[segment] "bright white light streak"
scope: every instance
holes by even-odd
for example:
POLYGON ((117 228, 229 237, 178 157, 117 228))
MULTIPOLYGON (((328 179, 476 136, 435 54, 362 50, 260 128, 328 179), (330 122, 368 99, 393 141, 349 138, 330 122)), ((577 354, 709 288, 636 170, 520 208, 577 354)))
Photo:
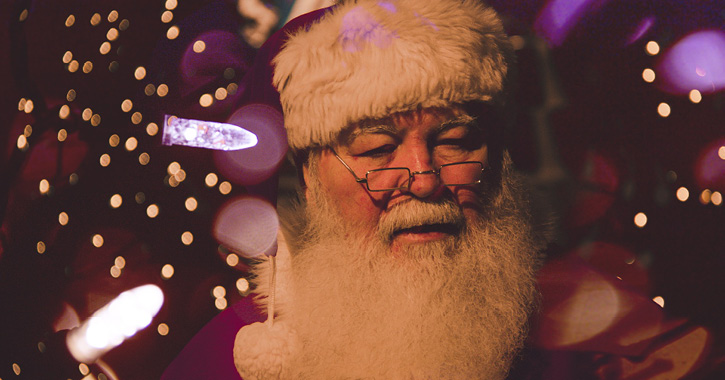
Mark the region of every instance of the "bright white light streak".
POLYGON ((258 140, 255 134, 233 124, 187 119, 166 115, 164 125, 162 143, 165 145, 179 145, 229 151, 232 150, 239 150, 256 146, 258 140))
POLYGON ((164 299, 162 290, 154 285, 143 285, 122 293, 112 301, 97 311, 79 327, 73 330, 67 335, 66 342, 68 349, 75 359, 84 363, 92 363, 116 346, 120 345, 123 341, 149 325, 162 306, 164 299))

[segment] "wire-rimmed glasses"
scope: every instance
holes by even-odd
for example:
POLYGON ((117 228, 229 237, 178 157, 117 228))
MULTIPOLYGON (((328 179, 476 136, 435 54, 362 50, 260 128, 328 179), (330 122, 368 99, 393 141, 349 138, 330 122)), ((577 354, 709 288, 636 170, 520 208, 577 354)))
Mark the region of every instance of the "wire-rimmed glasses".
POLYGON ((364 178, 358 177, 345 161, 333 150, 332 151, 337 158, 352 175, 358 183, 365 183, 367 190, 373 192, 390 191, 402 189, 409 189, 415 175, 434 175, 438 176, 442 184, 448 186, 454 186, 471 185, 481 183, 485 168, 483 163, 478 161, 468 161, 449 163, 441 165, 438 169, 423 171, 412 171, 406 167, 398 167, 374 169, 367 171, 364 178))

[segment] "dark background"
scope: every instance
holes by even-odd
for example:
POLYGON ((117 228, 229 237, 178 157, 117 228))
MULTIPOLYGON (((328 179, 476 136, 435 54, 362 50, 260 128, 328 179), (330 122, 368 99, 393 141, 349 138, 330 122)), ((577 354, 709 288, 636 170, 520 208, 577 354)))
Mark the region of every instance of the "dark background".
MULTIPOLYGON (((165 1, 6 0, 0 3, 0 102, 0 223, 0 376, 11 379, 12 363, 21 363, 27 375, 36 364, 24 356, 50 337, 66 303, 83 320, 122 291, 150 282, 163 288, 166 302, 152 324, 103 358, 122 379, 154 379, 195 333, 219 311, 212 289, 223 285, 229 305, 247 294, 236 287, 237 280, 246 276, 245 259, 232 267, 224 261, 229 251, 211 236, 215 216, 228 201, 247 194, 250 189, 219 173, 211 150, 161 145, 159 133, 152 136, 145 130, 150 121, 162 126, 164 114, 223 122, 238 108, 243 79, 257 52, 239 34, 251 21, 239 15, 233 1, 179 0, 170 23, 161 22, 165 1), (202 56, 190 56, 189 48, 202 34, 220 31, 237 38, 235 43, 209 44, 202 56), (199 105, 199 96, 234 83, 238 91, 208 108, 199 105), (88 60, 94 65, 90 73, 70 72, 61 57, 70 50, 81 67, 88 60), (119 28, 124 19, 128 24, 105 55, 98 51, 110 27, 119 28), (171 186, 168 166, 177 161, 187 176, 179 185, 171 186), (169 87, 167 96, 144 94, 147 84, 169 87), (109 274, 119 255, 127 262, 117 279, 109 274), (81 115, 87 107, 102 118, 95 127, 81 115), (29 124, 28 149, 18 149, 18 138, 29 124), (161 277, 161 267, 171 263, 176 271, 169 280, 161 277), (187 197, 195 197, 199 205, 193 213, 184 207, 187 197), (150 204, 158 204, 160 215, 150 219, 145 212, 150 204), (212 171, 220 177, 217 185, 207 186, 204 178, 212 171), (112 194, 120 194, 124 202, 116 209, 108 204, 112 194), (136 67, 145 66, 147 74, 141 81, 133 78, 136 67), (187 230, 195 236, 191 245, 182 244, 181 235, 187 230), (182 33, 170 41, 166 31, 176 24, 182 33), (90 241, 95 234, 103 235, 104 245, 95 248, 90 241), (218 183, 230 181, 232 192, 222 195, 218 183), (132 136, 139 146, 129 152, 123 143, 132 136), (134 102, 131 113, 120 109, 125 98, 134 102), (102 154, 109 154, 112 163, 105 167, 98 164, 102 154), (58 116, 62 105, 69 105, 70 113, 64 120, 58 116), (149 163, 141 166, 138 157, 144 151, 151 157, 149 163), (43 178, 49 182, 49 192, 41 193, 38 186, 43 178), (29 98, 34 102, 32 112, 18 105, 29 98), (70 222, 61 226, 57 215, 66 211, 70 222), (157 333, 159 322, 169 326, 168 335, 157 333), (135 124, 131 119, 132 112, 140 112, 144 120, 135 124), (88 22, 96 12, 102 17, 96 26, 88 22), (108 145, 112 135, 118 135, 119 146, 108 145), (73 26, 64 25, 70 13, 76 18, 73 26), (72 101, 66 95, 71 88, 78 94, 72 101), (119 17, 109 22, 108 15, 115 9, 119 17), (45 250, 39 254, 37 242, 44 242, 45 250), (68 137, 58 142, 61 129, 68 137)), ((548 253, 552 258, 575 251, 602 270, 617 276, 647 297, 663 297, 667 316, 687 318, 693 325, 705 326, 712 333, 714 366, 721 362, 724 318, 722 273, 725 268, 725 207, 701 200, 703 190, 725 192, 725 159, 706 165, 714 177, 708 181, 697 174, 698 158, 725 144, 725 98, 721 87, 703 94, 699 103, 642 79, 644 68, 655 68, 666 50, 691 32, 707 29, 722 31, 725 21, 723 1, 594 1, 562 41, 548 41, 538 22, 545 0, 491 1, 504 16, 511 34, 521 36, 515 119, 509 148, 518 166, 546 190, 559 215, 557 240, 548 253), (636 270, 602 246, 614 248, 636 258, 636 270), (656 21, 640 38, 632 40, 638 25, 649 17, 656 21), (647 41, 658 41, 661 53, 652 57, 644 51, 647 41), (642 229, 634 225, 634 215, 645 212, 649 220, 642 229), (659 116, 656 107, 664 101, 673 109, 668 117, 659 116), (689 189, 689 199, 680 201, 674 196, 680 186, 689 189)), ((280 192, 293 193, 294 171, 283 162, 280 192)), ((289 2, 279 1, 270 5, 289 10, 289 2)))

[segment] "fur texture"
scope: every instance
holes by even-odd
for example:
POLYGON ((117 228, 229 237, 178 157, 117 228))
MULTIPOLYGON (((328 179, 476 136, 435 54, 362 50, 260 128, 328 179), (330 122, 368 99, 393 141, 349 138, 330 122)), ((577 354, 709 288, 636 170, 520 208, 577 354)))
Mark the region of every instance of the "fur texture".
MULTIPOLYGON (((313 177, 310 184, 311 203, 316 206, 305 210, 305 215, 291 223, 291 253, 284 249, 278 257, 280 262, 277 302, 280 319, 299 332, 303 348, 290 362, 290 379, 503 379, 526 334, 527 318, 536 300, 533 275, 538 263, 536 253, 544 242, 538 239, 530 220, 526 198, 519 179, 510 169, 510 161, 506 160, 502 187, 485 198, 490 200, 481 205, 480 219, 467 224, 463 237, 414 248, 400 257, 392 257, 379 230, 361 234, 359 227, 341 218, 337 209, 326 200, 324 191, 313 177)), ((458 211, 447 200, 418 206, 415 200, 399 206, 400 210, 389 214, 380 224, 407 223, 406 215, 415 214, 420 218, 435 220, 443 213, 455 219, 458 211)), ((268 278, 267 265, 260 265, 257 274, 258 291, 264 295, 268 278)), ((310 171, 315 171, 313 159, 310 171)))
POLYGON ((274 60, 275 69, 273 83, 280 93, 289 143, 293 149, 329 145, 345 126, 365 118, 377 118, 422 107, 440 107, 471 101, 495 102, 501 99, 513 50, 496 13, 490 8, 475 0, 359 0, 342 2, 316 23, 292 35, 274 60))

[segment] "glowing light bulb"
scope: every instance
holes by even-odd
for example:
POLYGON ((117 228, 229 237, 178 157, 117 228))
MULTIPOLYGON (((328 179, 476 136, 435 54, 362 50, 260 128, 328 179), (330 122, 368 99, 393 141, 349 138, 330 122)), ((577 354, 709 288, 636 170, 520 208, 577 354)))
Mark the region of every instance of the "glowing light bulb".
POLYGON ((160 309, 164 301, 164 295, 160 288, 154 285, 144 285, 122 293, 112 301, 97 311, 79 327, 70 331, 66 338, 66 344, 73 357, 80 362, 93 363, 104 354, 120 344, 125 340, 149 325, 160 309))
MULTIPOLYGON (((174 116, 166 115, 163 132, 162 143, 165 145, 179 145, 229 151, 232 150, 239 150, 256 146, 258 141, 257 136, 253 133, 236 125, 232 124, 214 122, 180 118, 174 116)), ((214 100, 210 94, 204 94, 202 97, 208 96, 210 103, 214 100)))

